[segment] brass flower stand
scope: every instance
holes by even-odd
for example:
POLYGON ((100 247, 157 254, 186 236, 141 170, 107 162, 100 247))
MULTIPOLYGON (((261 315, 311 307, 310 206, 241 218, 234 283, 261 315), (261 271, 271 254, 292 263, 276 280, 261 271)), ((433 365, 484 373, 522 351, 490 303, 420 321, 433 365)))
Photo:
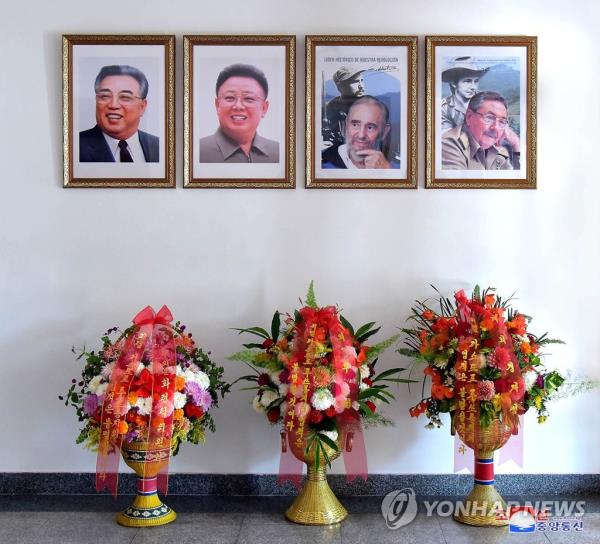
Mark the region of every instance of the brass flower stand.
POLYGON ((121 525, 129 527, 148 527, 164 525, 176 520, 176 513, 161 501, 157 493, 157 475, 167 462, 171 453, 169 449, 148 450, 148 443, 124 443, 121 451, 125 463, 134 470, 138 478, 137 485, 137 493, 132 505, 123 511, 117 514, 116 521, 121 525))
MULTIPOLYGON (((301 446, 296 445, 295 441, 290 437, 289 443, 293 454, 300 460, 307 464, 307 476, 303 487, 295 500, 285 513, 285 517, 292 522, 305 525, 331 525, 339 523, 348 516, 348 512, 339 501, 328 484, 326 472, 327 465, 324 456, 320 454, 319 469, 315 465, 315 453, 313 448, 305 453, 306 443, 305 438, 301 446)), ((340 456, 341 451, 337 440, 338 452, 325 445, 324 446, 331 461, 340 456)), ((282 433, 282 448, 286 448, 285 437, 282 433)))
POLYGON ((466 445, 474 450, 475 456, 474 485, 472 490, 467 497, 463 504, 464 508, 454 515, 454 519, 461 523, 476 526, 505 526, 509 524, 506 514, 506 503, 495 488, 494 471, 494 452, 506 444, 511 435, 511 428, 495 418, 488 428, 479 428, 474 443, 459 434, 460 437, 466 445))

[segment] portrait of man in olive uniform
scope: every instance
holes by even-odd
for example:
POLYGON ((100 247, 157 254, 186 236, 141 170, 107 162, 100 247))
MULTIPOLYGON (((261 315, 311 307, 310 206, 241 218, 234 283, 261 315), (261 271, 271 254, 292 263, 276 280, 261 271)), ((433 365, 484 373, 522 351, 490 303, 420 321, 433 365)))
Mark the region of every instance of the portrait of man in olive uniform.
POLYGON ((442 168, 448 170, 520 170, 520 137, 508 126, 508 104, 502 95, 493 91, 484 91, 476 94, 470 99, 463 124, 449 130, 442 134, 442 168), (505 141, 512 147, 512 158, 507 148, 499 143, 505 141))
POLYGON ((441 131, 444 132, 455 127, 463 124, 469 101, 479 90, 480 79, 488 72, 489 68, 479 69, 470 56, 455 58, 451 67, 442 72, 442 81, 448 84, 450 88, 451 94, 443 99, 441 105, 441 131))

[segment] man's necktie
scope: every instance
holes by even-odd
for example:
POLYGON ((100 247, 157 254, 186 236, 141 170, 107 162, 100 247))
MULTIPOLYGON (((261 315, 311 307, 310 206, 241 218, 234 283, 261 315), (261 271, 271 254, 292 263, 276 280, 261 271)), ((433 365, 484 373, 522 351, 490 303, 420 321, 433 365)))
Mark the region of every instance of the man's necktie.
POLYGON ((118 144, 118 146, 120 150, 120 162, 133 162, 133 160, 128 148, 127 142, 124 140, 120 140, 118 144))

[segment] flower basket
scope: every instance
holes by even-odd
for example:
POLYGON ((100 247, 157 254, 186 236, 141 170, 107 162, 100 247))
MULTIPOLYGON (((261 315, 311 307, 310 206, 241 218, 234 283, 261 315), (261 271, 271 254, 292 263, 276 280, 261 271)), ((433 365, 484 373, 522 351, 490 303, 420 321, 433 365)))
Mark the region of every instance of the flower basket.
POLYGON ((532 407, 538 412, 538 422, 543 423, 548 415, 546 404, 559 389, 565 379, 556 371, 548 371, 542 363, 540 350, 549 344, 562 342, 543 335, 539 337, 528 331, 529 317, 512 309, 509 300, 499 298, 491 287, 482 291, 476 286, 470 299, 461 291, 456 292, 453 301, 441 295, 437 299, 415 302, 410 319, 415 326, 403 329, 408 349, 399 350, 402 354, 415 358, 415 364, 424 364, 423 391, 430 391, 417 405, 410 409, 411 416, 416 417, 424 413, 429 419, 428 428, 441 427, 441 413, 450 413, 452 435, 456 431, 461 439, 475 454, 474 487, 466 502, 466 509, 454 518, 461 522, 479 526, 493 526, 509 524, 504 513, 506 505, 494 487, 494 451, 502 447, 513 434, 518 434, 519 416, 532 407), (430 390, 426 390, 426 378, 431 380, 430 390))
POLYGON ((58 398, 74 408, 82 427, 76 442, 97 453, 96 487, 99 492, 106 488, 116 496, 118 484, 118 468, 121 454, 138 476, 137 495, 133 505, 117 516, 119 524, 136 527, 159 525, 175 520, 175 513, 160 501, 156 491, 167 492, 169 462, 171 455, 176 455, 182 442, 200 443, 204 441, 206 429, 214 432, 215 426, 211 413, 231 387, 222 380, 223 369, 212 362, 207 353, 197 346, 185 327, 178 322, 172 326, 172 314, 165 305, 157 314, 148 306, 134 318, 132 326, 121 332, 115 326, 102 335, 102 348, 98 352, 82 350, 76 359, 85 361, 80 378, 74 378, 66 394, 58 398))
POLYGON ((302 463, 307 463, 308 481, 286 514, 287 519, 302 524, 326 525, 340 522, 348 515, 327 484, 325 471, 332 461, 343 453, 349 479, 358 474, 366 477, 366 454, 361 425, 392 424, 379 411, 380 404, 394 399, 388 384, 408 381, 396 376, 405 369, 395 368, 376 374, 378 355, 397 341, 398 335, 370 347, 366 342, 380 330, 371 322, 355 330, 334 306, 321 307, 317 305, 311 281, 304 307, 291 314, 274 313, 269 331, 260 327, 234 329, 259 339, 244 345, 245 349, 229 359, 244 362, 253 372, 238 379, 251 383, 249 389, 256 392, 252 403, 256 411, 265 415, 269 422, 281 426, 283 451, 280 469, 280 481, 291 475, 292 481, 299 485, 302 463), (344 447, 348 435, 352 436, 353 447, 344 447))

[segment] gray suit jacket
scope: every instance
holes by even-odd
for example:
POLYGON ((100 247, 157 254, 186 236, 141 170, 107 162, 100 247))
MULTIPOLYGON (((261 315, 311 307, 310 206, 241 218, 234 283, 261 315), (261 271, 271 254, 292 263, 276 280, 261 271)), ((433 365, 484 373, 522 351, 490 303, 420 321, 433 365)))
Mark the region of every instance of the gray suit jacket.
POLYGON ((199 154, 199 163, 279 163, 279 143, 275 141, 262 137, 255 133, 255 135, 249 155, 246 155, 237 142, 228 137, 219 128, 213 135, 200 139, 199 154))

